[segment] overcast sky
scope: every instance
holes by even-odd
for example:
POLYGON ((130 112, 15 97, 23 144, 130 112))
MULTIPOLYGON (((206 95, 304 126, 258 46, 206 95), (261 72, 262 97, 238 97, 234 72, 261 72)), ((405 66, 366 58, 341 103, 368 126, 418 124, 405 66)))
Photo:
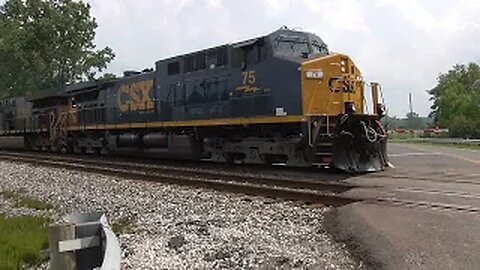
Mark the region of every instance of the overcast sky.
POLYGON ((428 114, 430 103, 425 90, 434 87, 439 72, 445 72, 456 63, 480 62, 480 1, 475 0, 294 0, 137 0, 88 0, 99 25, 96 41, 99 46, 111 46, 117 55, 108 71, 118 74, 127 69, 141 69, 152 66, 156 60, 173 55, 262 35, 275 30, 284 25, 316 33, 328 44, 330 49, 350 55, 361 69, 366 80, 379 81, 383 86, 386 101, 391 115, 404 116, 408 111, 408 93, 413 92, 414 110, 423 115, 428 114))

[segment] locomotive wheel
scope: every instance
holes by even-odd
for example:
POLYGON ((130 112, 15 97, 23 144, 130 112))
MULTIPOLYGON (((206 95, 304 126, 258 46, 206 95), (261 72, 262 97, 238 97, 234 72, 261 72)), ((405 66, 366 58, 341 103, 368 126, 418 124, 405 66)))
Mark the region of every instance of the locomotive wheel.
POLYGON ((223 155, 227 164, 243 164, 244 162, 245 157, 243 154, 239 153, 224 153, 223 155))

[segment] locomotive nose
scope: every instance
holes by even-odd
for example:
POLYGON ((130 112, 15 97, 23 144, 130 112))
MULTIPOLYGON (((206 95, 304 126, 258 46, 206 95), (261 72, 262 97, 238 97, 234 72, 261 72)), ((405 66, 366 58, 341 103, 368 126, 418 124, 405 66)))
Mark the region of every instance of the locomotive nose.
POLYGON ((382 170, 388 162, 386 152, 386 134, 378 120, 381 110, 375 107, 378 102, 374 101, 375 112, 370 115, 364 111, 365 105, 364 94, 364 83, 360 72, 354 63, 347 55, 333 54, 306 62, 302 64, 303 79, 302 83, 304 114, 323 124, 311 129, 315 132, 309 137, 313 138, 311 144, 314 155, 322 157, 321 162, 331 160, 330 164, 339 169, 349 172, 365 172, 382 170), (330 149, 324 145, 331 145, 330 149))
POLYGON ((303 76, 302 81, 303 103, 304 115, 337 115, 345 113, 363 113, 364 104, 363 95, 363 84, 361 74, 353 62, 348 56, 339 54, 333 54, 303 63, 301 68, 303 76))

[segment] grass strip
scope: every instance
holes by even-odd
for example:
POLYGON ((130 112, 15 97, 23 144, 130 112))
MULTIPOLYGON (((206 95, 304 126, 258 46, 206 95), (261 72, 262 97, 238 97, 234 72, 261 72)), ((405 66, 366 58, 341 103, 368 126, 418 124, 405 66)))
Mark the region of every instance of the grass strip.
POLYGON ((13 200, 15 204, 15 207, 23 207, 30 208, 38 210, 46 210, 54 208, 54 206, 48 203, 46 203, 37 199, 19 194, 11 191, 2 191, 4 192, 0 192, 0 196, 1 195, 6 199, 13 200))
POLYGON ((48 247, 48 225, 50 221, 46 218, 25 216, 19 217, 6 217, 0 214, 0 270, 12 270, 21 269, 26 265, 34 267, 47 260, 47 256, 40 251, 48 247))
POLYGON ((389 140, 389 142, 396 143, 405 143, 420 144, 434 146, 446 147, 464 149, 476 150, 480 150, 480 145, 472 144, 465 144, 457 143, 459 144, 453 143, 440 143, 430 142, 425 140, 421 140, 410 138, 412 139, 395 139, 389 140))

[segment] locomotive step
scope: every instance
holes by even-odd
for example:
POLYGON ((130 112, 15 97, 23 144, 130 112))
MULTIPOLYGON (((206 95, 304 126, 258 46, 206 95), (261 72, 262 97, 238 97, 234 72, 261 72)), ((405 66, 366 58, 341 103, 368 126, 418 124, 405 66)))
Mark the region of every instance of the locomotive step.
POLYGON ((318 144, 317 142, 315 146, 333 146, 333 143, 331 142, 319 142, 318 144))
POLYGON ((318 156, 332 156, 332 153, 330 152, 316 152, 315 155, 318 156))

